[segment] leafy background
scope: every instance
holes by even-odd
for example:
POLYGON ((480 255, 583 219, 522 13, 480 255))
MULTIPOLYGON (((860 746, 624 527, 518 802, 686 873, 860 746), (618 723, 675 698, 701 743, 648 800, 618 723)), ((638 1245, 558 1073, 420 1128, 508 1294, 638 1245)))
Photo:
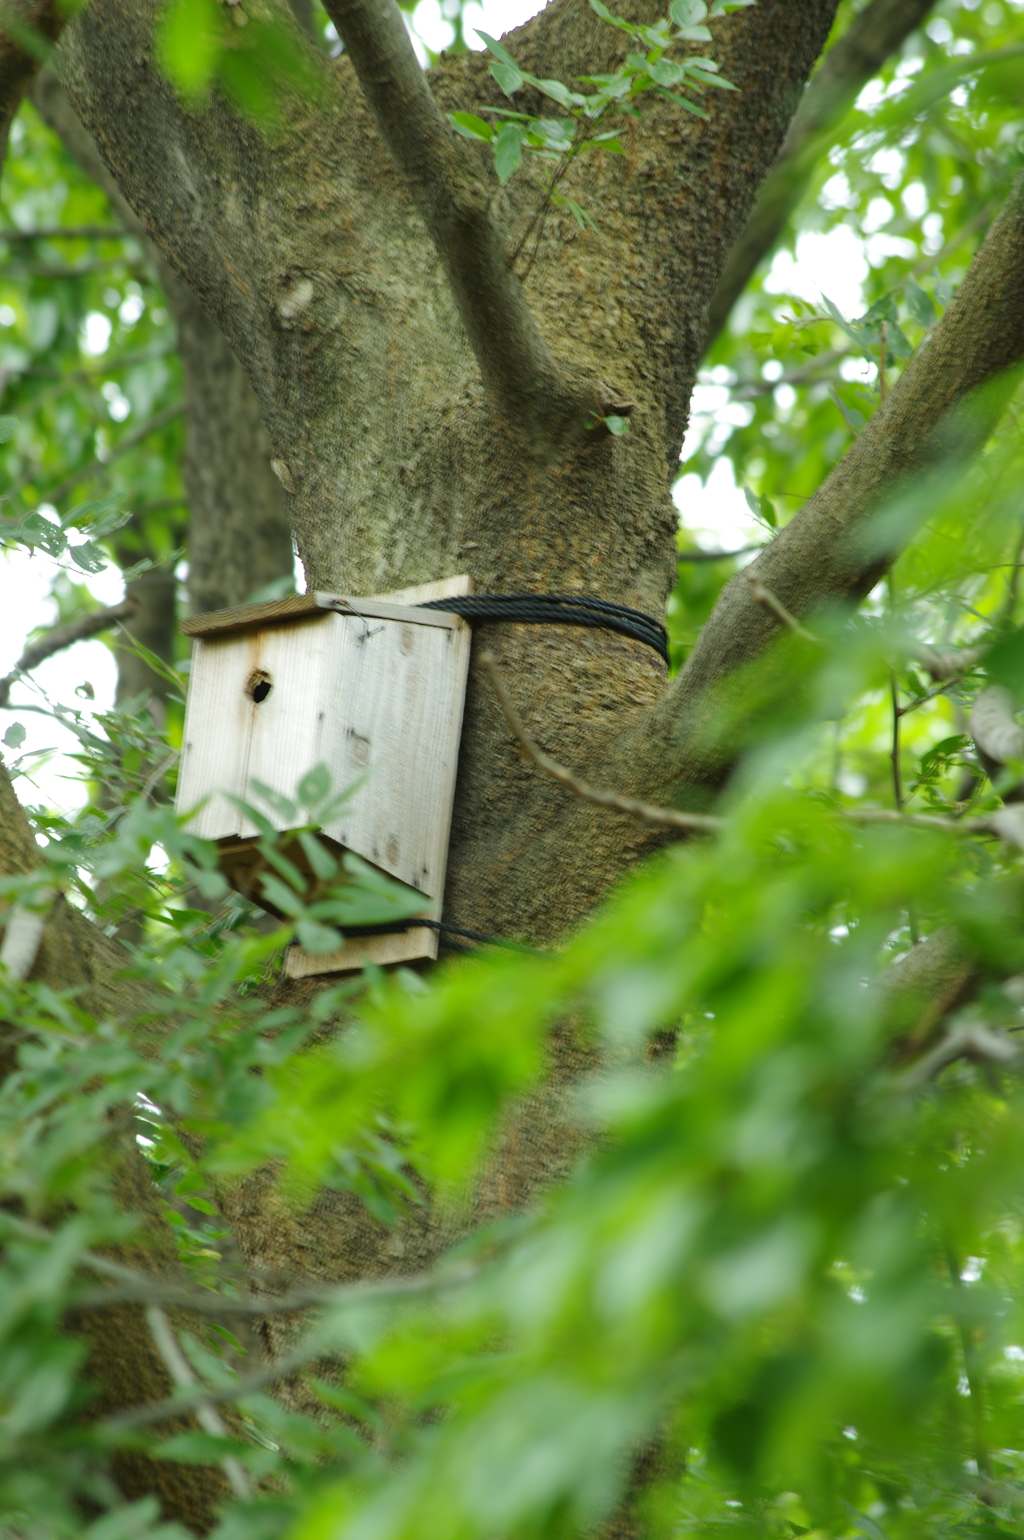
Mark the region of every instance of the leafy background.
MULTIPOLYGON (((132 946, 133 1024, 39 985, 0 982, 16 1067, 1 1089, 0 1522, 11 1537, 182 1535, 150 1499, 125 1504, 110 1477, 111 1450, 144 1441, 167 1461, 221 1464, 232 1481, 218 1537, 562 1536, 596 1527, 630 1502, 651 1536, 1013 1537, 1024 1525, 1024 1218, 1021 1211, 1021 858, 962 819, 999 806, 965 732, 972 697, 998 673, 1019 693, 1020 403, 1015 398, 984 456, 930 506, 926 528, 856 618, 817 616, 815 644, 792 638, 743 691, 788 687, 771 732, 750 743, 716 838, 673 848, 632 877, 589 927, 551 956, 491 950, 420 976, 375 973, 319 991, 303 1009, 273 1003, 281 948, 352 907, 400 901, 323 860, 312 890, 269 832, 264 852, 289 921, 272 927, 223 886, 212 848, 185 835, 169 810, 184 674, 159 732, 146 703, 77 691, 105 643, 51 663, 49 696, 24 679, 3 719, 12 772, 42 834, 39 870, 0 887, 21 912, 47 907, 55 890, 132 946), (235 1181, 275 1158, 281 1202, 301 1208, 323 1184, 355 1195, 381 1226, 400 1225, 429 1187, 454 1224, 517 1102, 540 1085, 550 1031, 570 1035, 593 1064, 569 1109, 585 1151, 566 1183, 521 1218, 486 1224, 416 1286, 333 1290, 296 1340, 303 1406, 286 1409, 267 1392, 224 1211, 235 1181), (111 1111, 128 1106, 201 1321, 176 1333, 190 1372, 239 1413, 219 1431, 167 1434, 80 1415, 89 1395, 80 1340, 63 1329, 69 1310, 114 1285, 95 1258, 134 1234, 111 1186, 111 1111), (981 961, 981 987, 948 1028, 1000 1049, 930 1064, 921 1003, 884 983, 917 938, 956 933, 981 961), (1004 637, 1003 668, 980 659, 938 688, 911 656, 916 642, 987 648, 1004 637), (898 808, 960 818, 962 833, 856 823, 844 814, 898 808), (39 750, 60 730, 76 756, 41 770, 39 750)), ((822 481, 944 309, 1023 157, 1021 4, 942 2, 841 123, 780 249, 744 295, 705 363, 680 473, 680 556, 769 540, 822 481), (821 262, 842 284, 823 293, 806 274, 821 262)), ((67 620, 119 595, 121 573, 147 561, 182 570, 181 378, 164 299, 143 254, 29 107, 16 124, 0 194, 6 253, 0 277, 5 588, 45 571, 51 614, 67 620)), ((668 613, 677 666, 740 558, 682 562, 668 613)), ((311 841, 332 789, 320 774, 288 792, 311 841)), ((435 42, 445 18, 437 7, 413 18, 435 42)))

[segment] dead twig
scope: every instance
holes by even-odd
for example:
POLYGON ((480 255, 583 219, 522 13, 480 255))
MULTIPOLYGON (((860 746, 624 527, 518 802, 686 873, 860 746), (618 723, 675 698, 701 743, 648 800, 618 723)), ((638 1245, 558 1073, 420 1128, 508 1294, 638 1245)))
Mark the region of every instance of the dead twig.
MULTIPOLYGON (((351 1297, 366 1298, 422 1290, 429 1281, 423 1276, 362 1285, 334 1287, 316 1286, 294 1288, 283 1294, 239 1298, 192 1290, 166 1283, 158 1277, 136 1270, 93 1251, 85 1250, 78 1255, 78 1264, 103 1277, 109 1278, 117 1286, 87 1295, 77 1301, 79 1308, 94 1308, 130 1302, 150 1303, 182 1308, 211 1316, 261 1316, 299 1311, 339 1302, 351 1297)), ((55 1237, 46 1227, 5 1212, 0 1217, 0 1227, 33 1241, 52 1243, 55 1237)))
POLYGON ((569 788, 580 799, 636 818, 646 823, 675 828, 689 832, 719 832, 725 825, 725 820, 718 816, 687 813, 675 809, 660 807, 613 792, 593 787, 546 754, 528 735, 504 684, 492 654, 486 653, 479 659, 490 680, 510 729, 522 748, 544 774, 569 788))
MULTIPOLYGON (((172 1381, 177 1387, 188 1390, 200 1382, 184 1355, 163 1309, 156 1304, 146 1306, 145 1316, 155 1348, 172 1381)), ((254 1493, 247 1473, 236 1455, 225 1455, 220 1464, 235 1496, 241 1500, 250 1500, 254 1493)), ((226 1438, 228 1433, 227 1427, 210 1400, 206 1397, 195 1406, 195 1417, 205 1432, 215 1437, 226 1438)))
POLYGON ((763 543, 759 542, 733 551, 706 551, 702 550, 677 552, 677 562, 694 562, 698 563, 733 559, 762 549, 763 543))
POLYGON ((761 582, 753 572, 748 572, 747 579, 753 599, 772 613, 788 628, 803 639, 815 643, 819 640, 816 636, 805 628, 800 623, 769 588, 761 582))

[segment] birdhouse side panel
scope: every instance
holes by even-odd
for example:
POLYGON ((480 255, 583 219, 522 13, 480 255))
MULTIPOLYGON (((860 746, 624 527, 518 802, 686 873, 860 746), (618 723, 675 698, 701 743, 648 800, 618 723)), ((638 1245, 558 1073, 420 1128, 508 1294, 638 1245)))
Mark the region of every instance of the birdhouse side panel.
MULTIPOLYGON (((251 700, 246 800, 252 802, 277 830, 284 830, 302 821, 301 811, 293 820, 267 806, 253 790, 256 781, 294 801, 299 781, 314 767, 326 761, 338 788, 338 766, 331 762, 329 721, 334 706, 329 686, 334 644, 332 617, 325 616, 272 627, 252 635, 243 690, 250 697, 260 693, 261 685, 270 687, 262 700, 251 700)), ((259 833, 255 824, 243 819, 240 832, 248 837, 259 833)))
POLYGON ((337 820, 324 831, 349 849, 431 898, 440 898, 443 888, 471 635, 463 623, 449 628, 394 621, 369 621, 337 617, 346 628, 346 644, 339 657, 335 755, 347 765, 348 779, 365 774, 365 780, 337 820))
POLYGON ((234 805, 229 796, 254 802, 276 828, 287 828, 287 822, 253 796, 253 778, 291 797, 299 778, 323 757, 322 677, 330 630, 327 616, 194 642, 178 797, 179 810, 187 810, 206 797, 206 805, 189 823, 189 831, 206 838, 251 837, 258 833, 257 826, 234 805))
POLYGON ((242 814, 222 793, 243 796, 247 778, 251 705, 244 693, 246 663, 241 637, 194 640, 176 799, 178 813, 186 813, 204 803, 188 822, 188 831, 202 838, 217 839, 240 833, 242 814))

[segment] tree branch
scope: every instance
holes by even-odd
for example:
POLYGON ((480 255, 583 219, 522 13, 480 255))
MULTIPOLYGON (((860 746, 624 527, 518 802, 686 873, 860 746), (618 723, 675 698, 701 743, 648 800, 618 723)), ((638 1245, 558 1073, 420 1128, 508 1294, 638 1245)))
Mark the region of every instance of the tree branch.
POLYGON ((596 391, 571 380, 551 355, 509 259, 506 239, 492 215, 490 194, 439 108, 413 50, 405 24, 394 0, 326 0, 326 9, 343 40, 382 137, 427 226, 441 260, 483 378, 507 417, 524 422, 534 440, 553 440, 570 427, 583 430, 598 406, 596 391))
POLYGON ((7 707, 11 687, 21 674, 31 671, 48 658, 82 640, 89 639, 134 614, 138 603, 133 597, 111 606, 91 612, 74 621, 50 629, 36 642, 26 648, 11 672, 0 680, 0 708, 7 707))
MULTIPOLYGON (((189 1390, 199 1382, 185 1357, 164 1311, 159 1305, 151 1304, 145 1308, 145 1316, 155 1348, 173 1383, 180 1389, 189 1390)), ((235 1496, 242 1500, 250 1500, 253 1494, 248 1476, 237 1457, 228 1454, 221 1460, 221 1466, 235 1496)), ((195 1406, 196 1419, 203 1431, 215 1437, 226 1438, 228 1433, 225 1423, 207 1397, 198 1401, 195 1406)))
POLYGON ((752 215, 729 257, 710 308, 705 351, 710 348, 761 260, 771 251, 806 190, 816 167, 834 132, 864 85, 876 74, 884 62, 920 24, 935 0, 871 0, 824 56, 801 101, 775 167, 763 185, 752 215))
POLYGON ((66 18, 65 8, 56 0, 8 0, 0 9, 0 167, 5 157, 11 123, 45 57, 63 29, 66 18))
MULTIPOLYGON (((720 780, 737 749, 712 730, 717 714, 711 697, 731 673, 758 657, 780 629, 780 622, 752 597, 750 577, 767 587, 798 621, 814 606, 860 600, 870 589, 923 521, 939 491, 941 473, 953 474, 987 439, 1001 413, 1007 381, 999 379, 1024 360, 1024 176, 1017 176, 1007 200, 948 309, 842 461, 793 520, 748 567, 727 584, 686 665, 649 718, 625 734, 617 754, 635 777, 638 758, 651 759, 650 740, 671 764, 669 776, 720 780)), ((672 784, 659 778, 646 784, 672 784)))

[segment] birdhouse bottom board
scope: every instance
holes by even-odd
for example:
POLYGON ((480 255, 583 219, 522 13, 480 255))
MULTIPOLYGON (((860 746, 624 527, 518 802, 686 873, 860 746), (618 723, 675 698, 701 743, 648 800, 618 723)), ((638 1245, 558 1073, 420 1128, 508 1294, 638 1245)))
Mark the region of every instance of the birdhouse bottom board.
MULTIPOLYGON (((234 887, 264 907, 271 907, 259 890, 259 829, 232 797, 255 804, 277 831, 287 835, 288 819, 252 794, 255 780, 292 799, 299 779, 317 764, 327 764, 335 792, 354 785, 352 795, 323 829, 322 838, 338 853, 350 851, 423 897, 423 918, 440 919, 471 636, 469 626, 454 614, 414 608, 418 601, 468 592, 468 578, 457 578, 402 593, 404 604, 315 593, 190 618, 181 629, 195 637, 177 799, 178 810, 196 809, 186 828, 219 844, 221 869, 234 887)), ((316 955, 293 945, 285 956, 285 973, 294 977, 437 957, 437 930, 413 924, 409 930, 380 934, 348 933, 336 951, 316 955)), ((298 840, 283 845, 300 866, 298 840)))

